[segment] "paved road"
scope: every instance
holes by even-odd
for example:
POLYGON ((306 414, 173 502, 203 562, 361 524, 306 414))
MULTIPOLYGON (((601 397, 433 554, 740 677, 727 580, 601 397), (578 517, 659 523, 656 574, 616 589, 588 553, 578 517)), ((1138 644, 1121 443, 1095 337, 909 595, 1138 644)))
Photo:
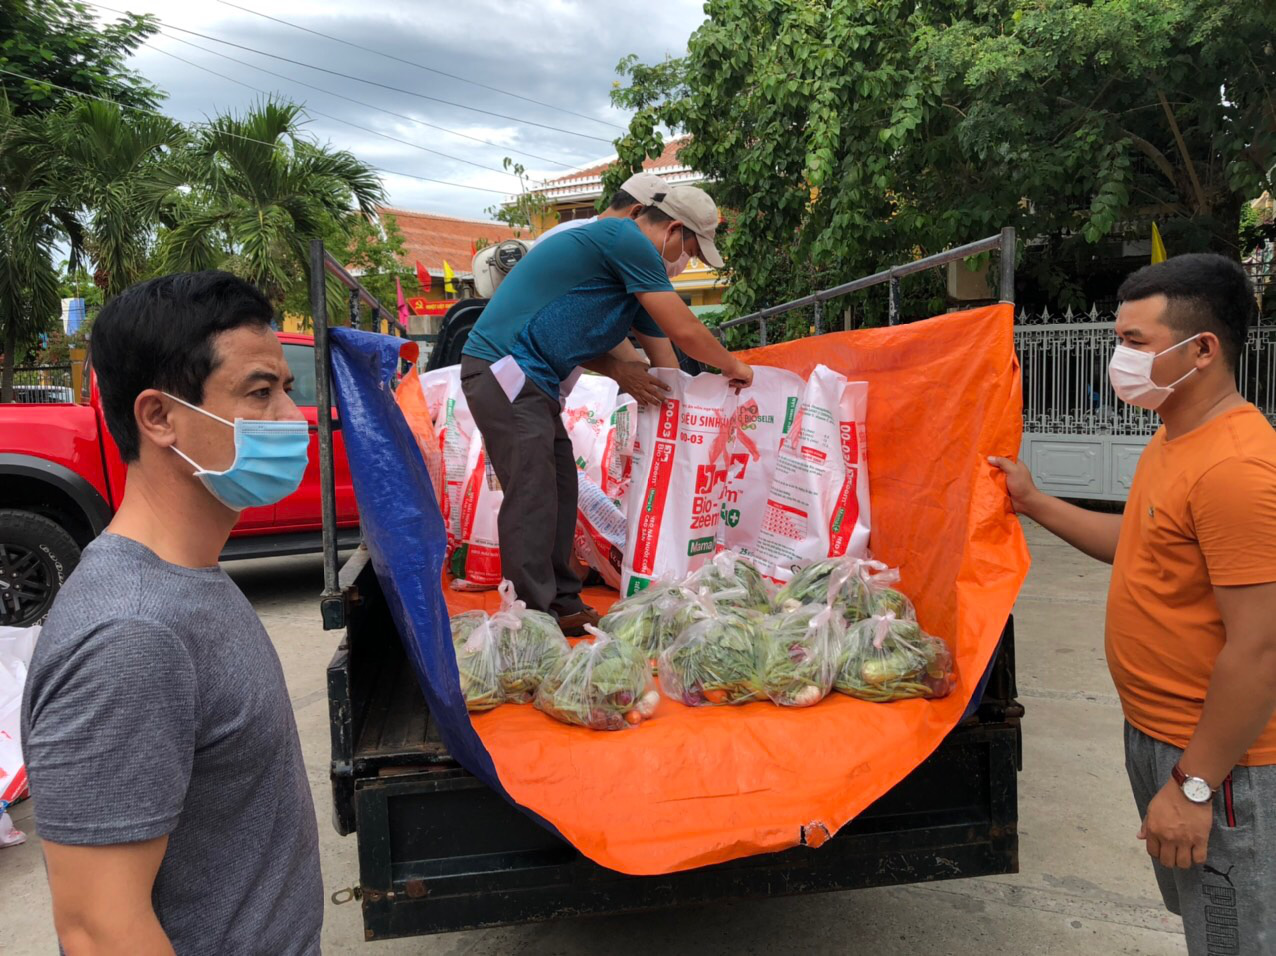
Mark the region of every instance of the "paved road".
MULTIPOLYGON (((1108 570, 1030 527, 1035 565, 1016 610, 1020 696, 1025 704, 1025 769, 1020 778, 1020 875, 730 905, 716 905, 631 917, 591 919, 374 944, 363 944, 358 906, 328 906, 323 938, 326 954, 534 955, 606 953, 617 956, 696 952, 702 956, 777 953, 984 956, 990 953, 1163 956, 1185 953, 1180 926, 1161 908, 1146 856, 1134 836, 1138 823, 1123 770, 1120 739, 1121 715, 1102 657, 1102 623, 1108 570)), ((316 623, 320 567, 315 557, 244 562, 227 567, 255 605, 280 653, 296 712, 319 820, 325 886, 329 892, 354 883, 357 873, 355 838, 339 838, 331 827, 328 782, 328 732, 324 671, 337 639, 316 623)), ((56 952, 38 839, 33 835, 25 846, 0 850, 0 951, 11 956, 56 952)), ((14 812, 19 827, 33 831, 32 806, 28 801, 14 812)))

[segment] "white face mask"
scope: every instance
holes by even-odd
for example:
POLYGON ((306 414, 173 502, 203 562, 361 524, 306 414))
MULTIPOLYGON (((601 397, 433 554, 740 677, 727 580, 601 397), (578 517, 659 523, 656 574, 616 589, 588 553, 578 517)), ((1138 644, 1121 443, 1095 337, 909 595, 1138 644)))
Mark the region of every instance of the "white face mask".
POLYGON ((670 279, 678 277, 687 267, 692 256, 685 252, 674 262, 665 261, 666 270, 667 274, 670 279))
POLYGON ((1109 379, 1118 398, 1134 406, 1151 410, 1159 408, 1179 384, 1197 370, 1194 366, 1183 376, 1169 385, 1159 386, 1153 380, 1151 375, 1155 359, 1200 337, 1199 333, 1158 353, 1145 352, 1122 345, 1117 345, 1109 365, 1109 379))

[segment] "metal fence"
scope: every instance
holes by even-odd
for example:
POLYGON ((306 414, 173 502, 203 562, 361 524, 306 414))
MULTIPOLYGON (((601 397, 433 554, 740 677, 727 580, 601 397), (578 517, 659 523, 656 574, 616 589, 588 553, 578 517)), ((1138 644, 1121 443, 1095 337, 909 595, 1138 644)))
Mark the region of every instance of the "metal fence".
MULTIPOLYGON (((1019 314, 1014 336, 1023 371, 1024 427, 1026 432, 1052 434, 1151 436, 1159 426, 1158 416, 1118 401, 1108 384, 1107 367, 1116 344, 1114 332, 1115 315, 1093 309, 1087 313, 1019 314)), ((1259 406, 1276 425, 1276 326, 1252 327, 1238 370, 1240 388, 1245 397, 1259 406)))
MULTIPOLYGON (((14 402, 27 404, 75 402, 73 374, 71 364, 60 365, 20 366, 14 368, 14 402)), ((0 376, 4 372, 0 368, 0 376)))

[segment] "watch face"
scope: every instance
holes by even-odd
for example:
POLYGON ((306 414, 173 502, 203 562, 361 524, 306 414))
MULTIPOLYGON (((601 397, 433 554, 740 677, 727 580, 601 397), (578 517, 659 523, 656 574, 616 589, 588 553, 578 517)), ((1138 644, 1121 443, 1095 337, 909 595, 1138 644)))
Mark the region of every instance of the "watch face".
POLYGON ((1182 789, 1186 797, 1192 802, 1200 804, 1211 802, 1212 794, 1211 789, 1206 781, 1197 777, 1190 777, 1182 784, 1182 789))

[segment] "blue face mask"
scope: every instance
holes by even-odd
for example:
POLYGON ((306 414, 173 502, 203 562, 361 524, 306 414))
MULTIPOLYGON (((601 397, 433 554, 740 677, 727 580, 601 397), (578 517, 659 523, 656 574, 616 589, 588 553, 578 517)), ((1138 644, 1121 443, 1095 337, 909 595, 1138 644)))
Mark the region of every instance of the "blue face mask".
POLYGON ((196 469, 195 474, 214 497, 233 510, 272 505, 290 495, 299 487, 308 463, 309 433, 307 422, 236 419, 233 423, 164 391, 166 396, 233 429, 236 454, 232 465, 224 471, 207 471, 173 445, 173 450, 196 469))

